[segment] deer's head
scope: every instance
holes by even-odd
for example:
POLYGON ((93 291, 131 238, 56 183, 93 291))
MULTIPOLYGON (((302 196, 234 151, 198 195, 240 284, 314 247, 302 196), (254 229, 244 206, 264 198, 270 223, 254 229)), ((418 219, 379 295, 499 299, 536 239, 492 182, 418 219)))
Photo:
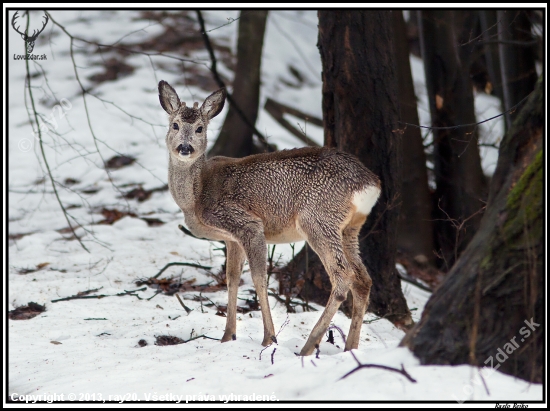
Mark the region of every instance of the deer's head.
POLYGON ((194 103, 193 108, 187 107, 185 102, 181 103, 175 90, 166 81, 159 81, 159 97, 160 103, 163 108, 169 115, 169 129, 166 138, 167 147, 172 158, 184 162, 191 161, 204 154, 206 150, 207 140, 207 129, 209 120, 213 118, 220 113, 224 106, 226 95, 225 89, 219 89, 207 97, 201 107, 198 107, 198 103, 194 103))

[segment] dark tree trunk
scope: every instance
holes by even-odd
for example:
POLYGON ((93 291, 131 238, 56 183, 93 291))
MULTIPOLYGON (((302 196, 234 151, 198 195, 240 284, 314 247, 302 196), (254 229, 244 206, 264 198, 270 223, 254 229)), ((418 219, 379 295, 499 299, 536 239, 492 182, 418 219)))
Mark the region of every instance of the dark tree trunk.
MULTIPOLYGON (((238 35, 237 54, 237 62, 233 84, 233 98, 248 120, 249 124, 254 125, 257 120, 260 91, 260 84, 261 62, 264 35, 268 10, 246 10, 240 14, 238 35)), ((253 128, 246 123, 231 104, 228 113, 216 142, 209 152, 209 156, 222 155, 232 157, 243 157, 261 151, 253 144, 253 128)))
MULTIPOLYGON (((399 217, 397 240, 397 248, 404 258, 410 257, 418 261, 423 260, 430 262, 434 261, 434 250, 431 215, 431 196, 429 191, 425 152, 421 133, 419 128, 400 125, 402 132, 402 168, 401 211, 399 217)), ((396 65, 397 83, 400 120, 412 124, 419 124, 416 98, 413 83, 409 58, 409 50, 405 23, 402 12, 395 10, 392 14, 394 33, 394 49, 396 65)))
POLYGON ((410 53, 418 57, 422 56, 421 55, 419 39, 418 16, 419 11, 415 10, 408 10, 409 19, 406 22, 406 27, 407 41, 410 53))
POLYGON ((498 45, 492 41, 498 36, 497 17, 497 10, 479 10, 480 26, 482 32, 483 46, 484 53, 487 71, 491 87, 491 93, 500 99, 502 103, 502 107, 504 107, 504 98, 498 45))
POLYGON ((542 137, 544 123, 542 77, 537 84, 535 91, 517 117, 500 147, 498 164, 491 184, 488 205, 479 230, 442 284, 428 301, 420 321, 406 336, 401 344, 409 347, 423 364, 471 364, 483 367, 494 367, 503 372, 534 382, 542 382, 544 320, 543 255, 543 241, 544 213, 542 201, 543 162, 542 137))
MULTIPOLYGON (((528 45, 535 40, 531 34, 531 25, 528 15, 529 11, 523 10, 498 10, 497 13, 501 76, 503 81, 504 107, 508 109, 514 106, 530 93, 534 88, 537 78, 535 67, 535 51, 534 44, 528 45)), ((509 127, 518 111, 517 110, 506 115, 507 126, 509 127)))
MULTIPOLYGON (((400 136, 397 130, 397 83, 392 50, 392 27, 391 12, 385 11, 319 11, 319 37, 318 44, 323 64, 323 114, 325 137, 325 144, 353 154, 382 179, 382 194, 362 230, 360 236, 361 256, 373 280, 369 310, 380 316, 384 316, 398 326, 405 327, 412 325, 412 321, 395 267, 396 233, 400 199, 400 136)), ((286 267, 293 277, 294 285, 301 286, 301 297, 325 304, 330 290, 328 277, 317 256, 306 248, 286 267)))
MULTIPOLYGON (((478 145, 477 128, 433 129, 434 147, 434 168, 436 183, 435 225, 437 234, 435 240, 440 251, 442 267, 450 268, 462 250, 466 247, 478 228, 486 194, 486 182, 482 171, 478 145)), ((466 23, 467 12, 443 10, 424 10, 419 13, 420 40, 424 65, 433 127, 451 127, 476 122, 474 108, 473 91, 468 62, 460 58, 465 52, 457 48, 462 33, 456 33, 454 26, 466 23)))

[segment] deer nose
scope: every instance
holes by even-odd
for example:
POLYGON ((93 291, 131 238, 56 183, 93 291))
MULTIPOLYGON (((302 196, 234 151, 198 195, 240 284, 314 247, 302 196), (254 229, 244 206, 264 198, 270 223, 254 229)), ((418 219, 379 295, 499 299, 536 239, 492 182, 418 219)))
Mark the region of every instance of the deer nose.
POLYGON ((187 144, 180 144, 177 148, 178 152, 182 155, 186 155, 185 156, 192 154, 195 151, 191 145, 187 144))

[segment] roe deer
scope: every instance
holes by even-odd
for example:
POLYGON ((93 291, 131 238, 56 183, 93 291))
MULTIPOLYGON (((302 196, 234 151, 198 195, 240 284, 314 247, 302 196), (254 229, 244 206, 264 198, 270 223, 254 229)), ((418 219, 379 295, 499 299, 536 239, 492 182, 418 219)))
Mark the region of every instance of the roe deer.
POLYGON ((264 330, 263 347, 276 341, 267 295, 266 243, 286 243, 305 240, 319 256, 331 280, 332 290, 326 307, 299 355, 310 355, 321 340, 340 305, 350 289, 353 297, 352 321, 345 349, 350 350, 358 347, 362 322, 368 303, 372 281, 359 255, 358 240, 359 231, 380 195, 380 180, 354 156, 329 148, 302 148, 238 158, 216 157, 206 160, 207 127, 210 120, 221 112, 227 95, 223 88, 208 96, 200 108, 195 102, 192 109, 181 102, 175 90, 166 81, 159 81, 159 101, 169 116, 169 129, 166 139, 169 155, 169 189, 175 201, 184 213, 186 225, 194 235, 212 240, 224 241, 227 249, 227 262, 226 266, 228 290, 227 320, 222 342, 236 339, 236 314, 238 286, 244 261, 248 259, 252 277, 261 308, 264 330))

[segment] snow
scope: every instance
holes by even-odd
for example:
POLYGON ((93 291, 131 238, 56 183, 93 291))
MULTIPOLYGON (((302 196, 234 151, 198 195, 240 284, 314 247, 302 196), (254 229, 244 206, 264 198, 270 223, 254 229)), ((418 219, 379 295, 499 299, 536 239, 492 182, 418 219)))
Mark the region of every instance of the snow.
MULTIPOLYGON (((199 292, 179 293, 192 312, 186 313, 174 297, 158 294, 151 288, 136 293, 141 297, 113 295, 140 288, 134 281, 154 275, 168 262, 185 261, 213 267, 216 273, 224 262, 218 243, 198 240, 183 235, 176 226, 183 222, 182 214, 167 191, 154 192, 148 201, 124 200, 120 193, 141 186, 146 189, 159 188, 167 182, 167 156, 164 141, 166 117, 159 104, 156 87, 160 79, 181 85, 181 62, 163 57, 132 56, 125 61, 136 69, 127 76, 97 85, 87 79, 102 70, 98 64, 109 55, 94 54, 95 48, 75 40, 75 59, 83 86, 102 99, 86 96, 87 112, 69 55, 70 38, 50 22, 36 43, 34 53, 47 53, 47 61, 29 63, 35 103, 42 116, 58 122, 54 133, 43 134, 44 149, 62 201, 70 214, 71 222, 83 225, 75 230, 90 252, 86 252, 69 234, 56 231, 68 226, 55 198, 29 118, 30 97, 25 92, 25 63, 10 56, 24 51, 24 42, 8 28, 8 82, 9 234, 7 292, 4 296, 8 310, 34 302, 46 305, 46 311, 33 319, 22 321, 7 320, 7 344, 8 395, 63 395, 65 400, 173 400, 176 394, 184 401, 224 400, 221 396, 263 396, 282 401, 330 400, 345 401, 455 401, 459 400, 520 401, 542 400, 542 387, 497 372, 485 378, 489 395, 480 383, 476 367, 422 366, 408 350, 397 346, 405 334, 385 320, 367 313, 356 355, 361 362, 404 368, 418 381, 414 384, 400 374, 374 368, 359 370, 345 379, 339 379, 357 365, 351 354, 343 351, 342 338, 335 332, 336 346, 323 341, 318 358, 296 356, 320 315, 320 311, 289 313, 273 296, 269 299, 279 343, 262 351, 262 322, 259 310, 238 315, 237 340, 223 344, 202 338, 174 346, 155 346, 155 336, 170 335, 186 340, 201 335, 221 339, 226 319, 215 314, 217 309, 193 300, 199 292), (105 173, 99 151, 105 161, 119 152, 137 158, 135 164, 105 173), (110 225, 98 225, 103 207, 133 212, 138 218, 127 216, 110 225), (51 302, 92 288, 109 297, 51 302), (161 219, 165 224, 151 227, 140 217, 161 219), (55 101, 68 101, 63 110, 54 109, 55 101), (23 275, 21 269, 43 268, 23 275), (66 178, 78 180, 72 186, 66 178), (140 339, 148 344, 140 348, 140 339)), ((261 108, 268 96, 321 118, 321 63, 317 48, 316 11, 289 11, 277 10, 269 13, 262 65, 261 108), (299 87, 288 69, 291 64, 304 78, 299 87)), ((139 18, 138 11, 54 11, 51 16, 74 36, 111 44, 123 40, 137 42, 160 34, 161 26, 139 18)), ((282 149, 303 145, 261 109, 257 127, 282 149)), ((205 270, 188 267, 170 267, 163 275, 206 285, 213 279, 205 270)), ((430 294, 403 282, 403 291, 417 321, 430 294)), ((420 123, 429 125, 421 61, 411 59, 420 102, 420 123)), ((236 49, 236 23, 208 32, 213 39, 236 49)), ((237 17, 236 11, 205 11, 207 28, 216 28, 237 17)), ((194 86, 175 86, 183 102, 201 100, 211 93, 194 86)), ((491 116, 496 102, 477 95, 475 108, 480 116, 491 116)), ((246 265, 238 297, 249 298, 252 282, 246 265)), ((277 245, 275 253, 281 266, 293 256, 289 245, 277 245)), ((301 127, 314 139, 322 144, 322 128, 301 122, 301 127)), ((211 141, 222 125, 227 108, 208 126, 211 141)), ((227 291, 201 294, 219 305, 227 304, 227 291)), ((339 312, 332 322, 346 333, 351 321, 339 312)), ((208 55, 202 51, 192 55, 207 74, 208 55)), ((220 72, 231 77, 231 70, 219 61, 220 72)), ((41 19, 41 11, 31 12, 31 23, 41 19)), ((495 159, 484 156, 484 167, 488 169, 495 159)), ((277 291, 278 284, 272 275, 268 287, 277 291)), ((499 137, 498 127, 492 125, 494 139, 499 137)))

